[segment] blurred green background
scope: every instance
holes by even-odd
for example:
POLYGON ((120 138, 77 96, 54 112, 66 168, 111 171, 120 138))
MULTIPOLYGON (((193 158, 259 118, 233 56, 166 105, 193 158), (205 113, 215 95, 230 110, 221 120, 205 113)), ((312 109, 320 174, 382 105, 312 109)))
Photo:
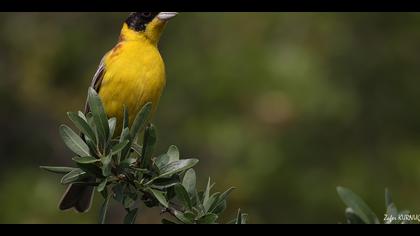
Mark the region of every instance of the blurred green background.
MULTIPOLYGON (((335 223, 344 221, 344 207, 335 191, 337 185, 346 186, 362 196, 382 219, 384 210, 383 190, 389 187, 398 206, 420 213, 420 159, 420 13, 182 13, 169 23, 160 44, 161 52, 166 62, 168 78, 167 85, 154 123, 158 128, 158 153, 163 153, 170 144, 178 145, 184 157, 201 159, 196 169, 202 187, 210 175, 216 182, 216 190, 222 191, 231 185, 239 188, 232 194, 224 219, 232 218, 239 207, 249 214, 249 223, 335 223)), ((40 170, 38 165, 62 165, 71 163, 71 155, 58 136, 58 125, 68 121, 64 112, 82 110, 90 81, 103 54, 114 46, 127 13, 0 13, 0 210, 0 223, 96 223, 99 203, 99 195, 91 212, 85 215, 57 211, 57 204, 65 187, 59 184, 59 177, 40 170)), ((159 223, 159 210, 142 209, 138 223, 159 223)), ((112 223, 120 223, 124 212, 114 206, 112 223)))

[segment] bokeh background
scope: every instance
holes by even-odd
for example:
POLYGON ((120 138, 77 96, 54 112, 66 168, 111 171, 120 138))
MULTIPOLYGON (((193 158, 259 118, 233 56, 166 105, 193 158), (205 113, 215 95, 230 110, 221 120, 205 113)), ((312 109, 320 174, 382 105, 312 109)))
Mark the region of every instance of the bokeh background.
MULTIPOLYGON (((383 195, 385 187, 389 187, 398 206, 420 213, 420 14, 412 13, 182 13, 170 22, 160 43, 161 52, 166 61, 168 81, 155 121, 159 135, 158 154, 174 143, 180 148, 182 156, 199 158, 200 162, 196 169, 202 187, 210 175, 216 182, 216 190, 222 191, 230 186, 238 187, 231 196, 224 219, 233 218, 238 207, 249 214, 249 223, 336 223, 344 221, 344 207, 336 193, 336 186, 341 185, 350 188, 363 197, 383 219, 384 206, 383 195)), ((115 44, 127 13, 0 13, 0 223, 96 223, 100 199, 99 195, 91 212, 83 215, 57 211, 57 204, 65 187, 59 184, 59 177, 40 170, 38 165, 62 165, 71 163, 71 154, 59 139, 58 126, 68 121, 64 112, 82 110, 90 81, 103 54, 115 44)), ((142 208, 137 223, 159 223, 159 211, 142 208)), ((120 223, 124 212, 116 206, 112 210, 112 223, 120 223)))

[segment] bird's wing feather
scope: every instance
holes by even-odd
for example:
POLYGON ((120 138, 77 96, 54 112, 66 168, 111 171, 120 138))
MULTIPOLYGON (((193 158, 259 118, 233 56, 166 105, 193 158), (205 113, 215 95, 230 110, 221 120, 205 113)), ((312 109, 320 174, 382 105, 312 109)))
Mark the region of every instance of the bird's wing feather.
MULTIPOLYGON (((105 73, 106 70, 104 61, 106 57, 109 54, 106 54, 102 59, 96 72, 93 78, 90 86, 98 93, 99 93, 100 89, 105 73)), ((86 100, 84 112, 86 115, 90 110, 90 109, 88 105, 88 101, 86 100)))

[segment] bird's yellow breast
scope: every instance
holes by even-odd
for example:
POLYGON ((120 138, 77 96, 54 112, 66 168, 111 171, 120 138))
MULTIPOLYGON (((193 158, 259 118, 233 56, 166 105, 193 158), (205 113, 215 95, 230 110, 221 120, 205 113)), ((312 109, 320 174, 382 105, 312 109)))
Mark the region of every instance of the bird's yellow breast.
POLYGON ((104 105, 108 117, 117 117, 117 131, 121 129, 121 125, 123 118, 123 106, 125 105, 128 110, 130 127, 139 110, 148 102, 152 102, 152 115, 157 107, 162 91, 165 86, 165 70, 163 61, 159 52, 156 46, 147 42, 146 40, 133 40, 129 41, 122 41, 111 51, 104 57, 105 72, 99 93, 104 105))

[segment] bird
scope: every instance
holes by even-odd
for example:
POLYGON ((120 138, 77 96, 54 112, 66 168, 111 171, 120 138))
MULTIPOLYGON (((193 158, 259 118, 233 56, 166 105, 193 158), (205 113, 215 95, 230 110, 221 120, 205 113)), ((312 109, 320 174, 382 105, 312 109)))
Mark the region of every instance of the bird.
MULTIPOLYGON (((117 118, 116 132, 121 131, 124 114, 124 106, 126 107, 128 114, 129 127, 133 122, 135 117, 141 108, 147 103, 151 102, 151 118, 156 111, 161 95, 166 84, 165 64, 158 48, 158 44, 167 22, 178 14, 177 12, 131 12, 124 22, 121 31, 118 41, 114 47, 104 55, 94 76, 91 83, 91 87, 97 92, 102 101, 106 113, 109 118, 113 117, 117 118)), ((79 213, 87 212, 90 208, 92 203, 94 186, 90 186, 75 184, 70 184, 64 194, 59 204, 59 209, 64 210, 73 209, 79 213)), ((86 101, 85 109, 85 113, 89 113, 89 107, 86 101)))

